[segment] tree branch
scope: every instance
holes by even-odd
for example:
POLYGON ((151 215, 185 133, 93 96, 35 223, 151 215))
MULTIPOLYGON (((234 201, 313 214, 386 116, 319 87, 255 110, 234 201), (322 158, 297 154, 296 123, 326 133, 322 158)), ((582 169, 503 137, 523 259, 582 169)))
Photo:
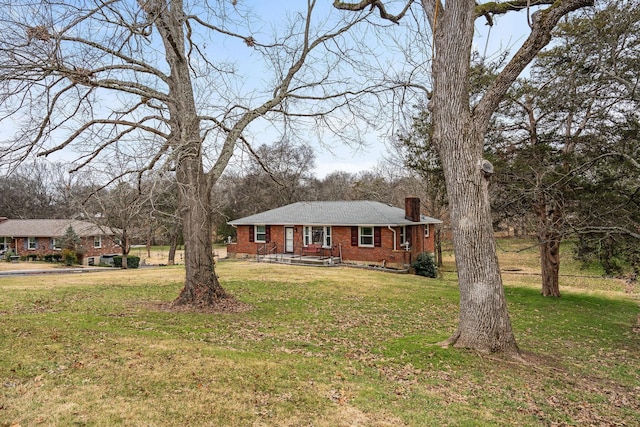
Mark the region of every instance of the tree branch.
POLYGON ((561 18, 571 12, 594 4, 594 0, 556 0, 552 6, 533 14, 532 30, 528 38, 494 81, 476 107, 473 113, 476 119, 476 123, 481 133, 485 132, 489 124, 490 118, 511 85, 542 48, 550 42, 552 31, 561 18))
MULTIPOLYGON (((47 156, 55 152, 63 149, 78 138, 80 135, 93 126, 103 124, 128 126, 133 130, 137 129, 146 131, 150 133, 155 134, 165 139, 168 139, 168 135, 153 127, 145 126, 139 123, 121 120, 97 119, 96 120, 92 120, 84 124, 69 136, 68 138, 58 145, 48 150, 38 153, 38 156, 47 156)), ((117 142, 117 140, 111 140, 108 142, 112 143, 117 142)))
POLYGON ((519 11, 533 6, 550 5, 556 3, 558 0, 512 0, 505 2, 496 2, 496 1, 479 4, 477 4, 475 10, 476 18, 481 16, 492 17, 495 15, 502 15, 512 11, 519 11))
POLYGON ((334 0, 333 6, 338 9, 352 11, 362 11, 368 7, 372 10, 374 9, 378 9, 381 18, 392 22, 398 24, 401 19, 403 18, 415 0, 408 0, 406 4, 400 13, 396 15, 391 14, 387 12, 384 3, 380 0, 362 0, 358 3, 349 3, 338 0, 334 0))

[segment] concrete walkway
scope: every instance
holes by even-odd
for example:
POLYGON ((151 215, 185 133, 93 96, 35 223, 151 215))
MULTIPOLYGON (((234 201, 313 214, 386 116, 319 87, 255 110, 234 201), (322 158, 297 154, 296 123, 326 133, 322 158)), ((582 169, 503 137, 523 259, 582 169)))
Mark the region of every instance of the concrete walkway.
POLYGON ((10 270, 0 271, 0 277, 5 276, 28 275, 55 274, 85 273, 108 271, 122 271, 118 268, 106 267, 70 267, 68 268, 56 268, 46 269, 10 270))

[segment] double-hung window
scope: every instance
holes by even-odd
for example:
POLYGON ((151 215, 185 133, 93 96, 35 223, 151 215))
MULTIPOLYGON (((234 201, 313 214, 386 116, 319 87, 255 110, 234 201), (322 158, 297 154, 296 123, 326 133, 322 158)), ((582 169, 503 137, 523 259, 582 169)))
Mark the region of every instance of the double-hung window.
POLYGON ((101 236, 94 236, 94 248, 101 248, 102 246, 102 241, 101 236))
POLYGON ((359 246, 366 247, 374 247, 374 227, 359 227, 359 246))
POLYGON ((37 249, 37 238, 35 237, 28 237, 27 245, 27 249, 32 250, 33 250, 37 249))
POLYGON ((264 243, 266 242, 266 226, 264 225, 256 225, 255 228, 255 242, 264 243))
POLYGON ((9 250, 10 246, 10 238, 8 237, 0 237, 0 251, 4 251, 9 250))
POLYGON ((327 247, 331 247, 331 228, 330 226, 326 226, 324 232, 325 230, 324 237, 324 246, 327 247))

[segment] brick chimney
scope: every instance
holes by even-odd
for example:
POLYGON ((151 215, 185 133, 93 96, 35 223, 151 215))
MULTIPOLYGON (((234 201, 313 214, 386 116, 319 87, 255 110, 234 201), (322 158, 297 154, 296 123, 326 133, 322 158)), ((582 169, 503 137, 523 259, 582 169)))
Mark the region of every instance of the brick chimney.
POLYGON ((415 197, 406 197, 405 200, 405 219, 415 222, 420 222, 420 199, 415 197))

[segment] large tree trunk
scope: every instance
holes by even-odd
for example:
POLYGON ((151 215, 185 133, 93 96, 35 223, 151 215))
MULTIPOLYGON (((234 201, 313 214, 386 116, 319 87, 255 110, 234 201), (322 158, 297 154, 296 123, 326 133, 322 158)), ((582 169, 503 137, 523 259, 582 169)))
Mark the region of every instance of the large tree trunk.
POLYGON ((446 343, 487 352, 503 352, 507 354, 518 354, 519 350, 511 326, 496 251, 495 239, 492 226, 488 187, 488 181, 480 167, 482 159, 476 148, 478 136, 449 133, 441 143, 441 154, 446 175, 452 226, 454 250, 458 274, 460 294, 460 316, 458 330, 446 343))
POLYGON ((501 352, 518 355, 519 351, 512 331, 499 268, 492 225, 488 188, 488 177, 482 170, 483 139, 486 123, 476 124, 470 110, 469 83, 469 64, 473 32, 475 3, 469 0, 464 2, 466 6, 452 7, 447 1, 447 12, 439 23, 434 35, 436 49, 433 67, 433 96, 429 105, 434 119, 433 141, 438 149, 444 172, 449 201, 455 258, 458 272, 460 295, 460 316, 458 330, 444 343, 489 352, 501 352))
POLYGON ((211 237, 212 221, 210 197, 211 185, 203 169, 202 156, 202 139, 199 118, 194 97, 189 64, 185 50, 184 20, 185 14, 181 0, 153 0, 145 3, 147 11, 154 20, 165 47, 166 56, 171 72, 168 82, 169 86, 169 103, 171 135, 170 143, 173 151, 178 187, 178 201, 185 245, 185 263, 186 275, 184 287, 173 304, 188 305, 201 307, 212 306, 228 297, 215 274, 211 237))
POLYGON ((200 159, 196 156, 183 156, 178 163, 177 176, 179 187, 179 200, 185 245, 185 263, 186 275, 185 284, 180 294, 174 303, 180 305, 211 306, 228 296, 220 284, 215 271, 211 238, 212 222, 210 195, 210 190, 206 182, 200 159))

